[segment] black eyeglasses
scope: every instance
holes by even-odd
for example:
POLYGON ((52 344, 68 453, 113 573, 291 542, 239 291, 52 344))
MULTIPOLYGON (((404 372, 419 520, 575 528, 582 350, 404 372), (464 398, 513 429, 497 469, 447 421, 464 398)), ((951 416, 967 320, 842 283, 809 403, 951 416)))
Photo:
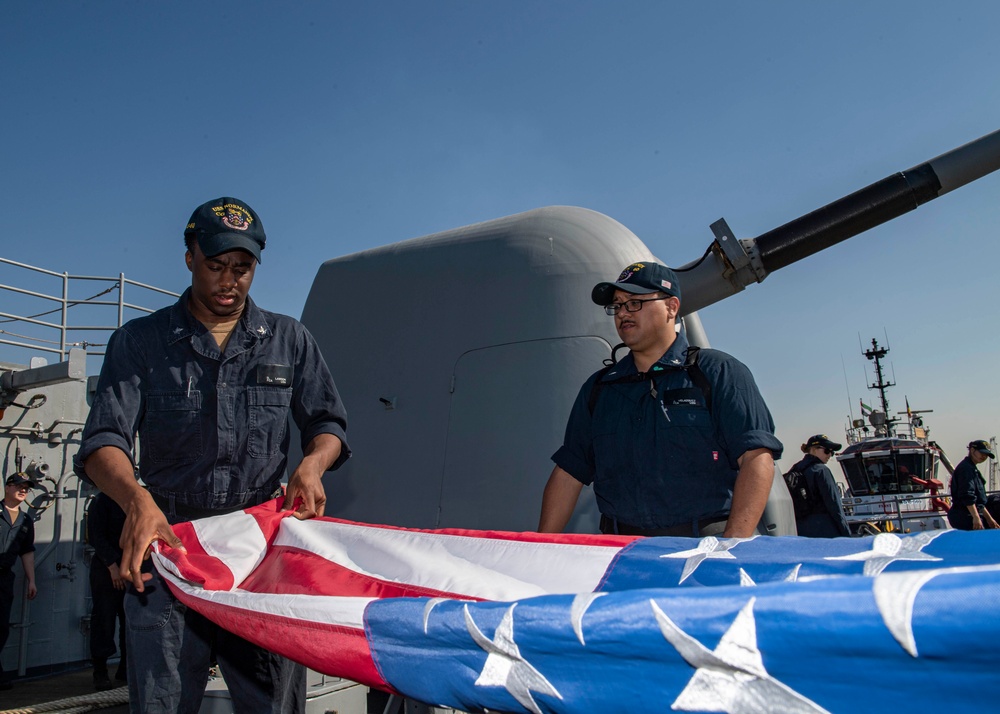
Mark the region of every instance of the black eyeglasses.
POLYGON ((616 315, 623 306, 627 312, 634 313, 640 311, 644 303, 649 302, 667 300, 673 296, 665 296, 658 298, 654 298, 643 300, 635 299, 629 300, 623 303, 612 303, 605 306, 604 309, 607 315, 612 316, 616 315))

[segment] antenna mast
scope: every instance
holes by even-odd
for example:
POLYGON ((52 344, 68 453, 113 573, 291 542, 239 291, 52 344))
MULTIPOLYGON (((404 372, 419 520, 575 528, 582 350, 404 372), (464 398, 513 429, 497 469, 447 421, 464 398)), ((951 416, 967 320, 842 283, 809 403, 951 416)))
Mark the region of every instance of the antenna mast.
POLYGON ((866 358, 874 362, 876 378, 876 382, 868 386, 871 389, 878 390, 880 398, 883 414, 886 414, 886 429, 888 435, 892 435, 895 418, 888 418, 889 406, 886 394, 886 389, 895 385, 895 383, 885 381, 881 360, 885 357, 889 350, 885 347, 879 347, 876 339, 872 338, 872 347, 863 353, 866 358))

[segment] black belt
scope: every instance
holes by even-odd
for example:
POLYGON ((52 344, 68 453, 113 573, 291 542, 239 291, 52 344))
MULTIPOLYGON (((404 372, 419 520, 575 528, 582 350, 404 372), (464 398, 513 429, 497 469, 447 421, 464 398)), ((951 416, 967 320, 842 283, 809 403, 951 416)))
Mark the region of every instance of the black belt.
POLYGON ((216 509, 208 509, 191 506, 177 502, 176 498, 150 492, 154 501, 171 523, 194 520, 231 513, 255 506, 277 497, 282 493, 280 482, 276 482, 275 484, 261 489, 245 503, 238 505, 216 509))
POLYGON ((646 536, 646 537, 669 536, 700 537, 702 530, 714 524, 728 522, 728 516, 719 516, 703 518, 664 528, 644 528, 631 525, 610 517, 602 515, 600 521, 600 529, 602 533, 607 534, 646 536))

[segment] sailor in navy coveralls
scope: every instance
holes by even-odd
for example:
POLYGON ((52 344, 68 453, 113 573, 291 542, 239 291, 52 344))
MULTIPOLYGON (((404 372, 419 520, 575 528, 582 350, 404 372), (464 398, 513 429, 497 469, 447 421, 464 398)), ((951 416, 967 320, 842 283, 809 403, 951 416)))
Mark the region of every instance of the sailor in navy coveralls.
POLYGON ((951 483, 952 505, 948 513, 948 521, 954 529, 969 530, 996 529, 1000 526, 986 508, 987 498, 985 488, 985 480, 978 469, 978 465, 995 456, 986 440, 974 440, 968 444, 968 455, 956 466, 951 483))
POLYGON ((122 539, 121 576, 133 585, 126 596, 128 678, 133 712, 198 712, 214 652, 227 683, 236 713, 304 711, 305 675, 304 668, 222 630, 175 599, 148 561, 148 548, 155 539, 179 548, 171 524, 255 506, 280 494, 280 484, 287 478, 284 508, 302 519, 323 515, 326 499, 321 479, 325 471, 339 467, 351 455, 346 440, 346 414, 333 380, 314 338, 296 319, 262 310, 247 296, 266 240, 259 217, 248 205, 234 198, 221 198, 196 208, 185 230, 186 260, 193 282, 175 305, 123 325, 111 338, 74 468, 115 500, 127 514, 122 539), (304 457, 288 478, 286 466, 290 436, 286 421, 289 413, 299 429, 304 457), (138 473, 147 490, 135 478, 136 433, 139 437, 138 473))
MULTIPOLYGON (((20 510, 20 505, 25 501, 28 490, 35 488, 37 484, 21 471, 8 477, 5 481, 4 495, 0 502, 0 565, 0 651, 5 646, 10 630, 10 616, 13 605, 15 575, 13 570, 16 560, 20 556, 26 580, 26 594, 29 600, 37 595, 34 566, 34 522, 28 513, 20 510)), ((0 665, 0 691, 9 689, 13 686, 0 665)))
POLYGON ((809 495, 810 511, 801 518, 796 521, 797 534, 805 537, 850 537, 851 533, 843 508, 842 497, 834 477, 827 464, 833 455, 842 448, 842 444, 832 441, 824 434, 818 434, 811 437, 800 447, 805 457, 794 465, 789 471, 799 471, 804 477, 806 490, 809 495))
POLYGON ((650 261, 628 265, 617 281, 600 283, 593 289, 593 300, 615 318, 617 333, 630 351, 619 363, 590 377, 580 391, 569 417, 563 446, 552 456, 555 466, 545 488, 539 526, 541 532, 562 532, 569 520, 583 486, 592 484, 601 514, 601 531, 617 534, 748 537, 756 533, 774 478, 774 460, 780 456, 783 447, 775 436, 773 420, 747 367, 726 353, 709 349, 698 350, 697 359, 691 360, 685 336, 676 331, 681 292, 673 270, 650 261))

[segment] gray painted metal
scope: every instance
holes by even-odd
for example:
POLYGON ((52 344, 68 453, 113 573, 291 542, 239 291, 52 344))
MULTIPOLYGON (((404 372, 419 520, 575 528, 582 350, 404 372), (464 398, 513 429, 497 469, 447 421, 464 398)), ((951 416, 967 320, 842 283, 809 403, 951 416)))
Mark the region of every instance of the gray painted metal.
MULTIPOLYGON (((603 214, 575 207, 548 207, 330 260, 320 266, 301 319, 318 339, 349 411, 349 438, 356 454, 341 471, 328 477, 329 514, 350 519, 418 527, 472 527, 484 529, 527 530, 536 529, 542 490, 552 467, 550 457, 561 442, 570 407, 586 377, 601 367, 617 340, 613 322, 589 297, 595 283, 615 276, 630 262, 655 258, 630 230, 603 214)), ((593 533, 597 517, 592 496, 585 493, 570 528, 593 533)))
POLYGON ((1000 168, 1000 129, 943 154, 928 161, 941 183, 941 188, 936 195, 940 196, 986 175, 1000 168))
POLYGON ((9 402, 5 397, 13 398, 16 393, 32 388, 47 386, 75 379, 83 379, 86 375, 86 350, 74 348, 69 351, 69 357, 67 361, 51 365, 47 365, 16 371, 4 371, 0 376, 0 405, 5 405, 9 402))
MULTIPOLYGON (((36 600, 28 600, 21 588, 24 581, 19 560, 15 566, 17 577, 11 634, 0 655, 4 670, 22 675, 29 671, 43 671, 71 662, 86 662, 89 658, 89 629, 90 603, 87 566, 92 551, 83 541, 83 519, 86 502, 93 491, 72 473, 72 458, 79 446, 80 434, 89 408, 84 379, 67 378, 63 381, 20 391, 0 416, 0 463, 4 477, 22 469, 39 481, 41 488, 32 491, 27 500, 35 521, 35 567, 38 592, 36 600)), ((23 365, 0 363, 0 374, 7 375, 30 371, 23 365)), ((69 369, 63 362, 59 369, 69 369)))

